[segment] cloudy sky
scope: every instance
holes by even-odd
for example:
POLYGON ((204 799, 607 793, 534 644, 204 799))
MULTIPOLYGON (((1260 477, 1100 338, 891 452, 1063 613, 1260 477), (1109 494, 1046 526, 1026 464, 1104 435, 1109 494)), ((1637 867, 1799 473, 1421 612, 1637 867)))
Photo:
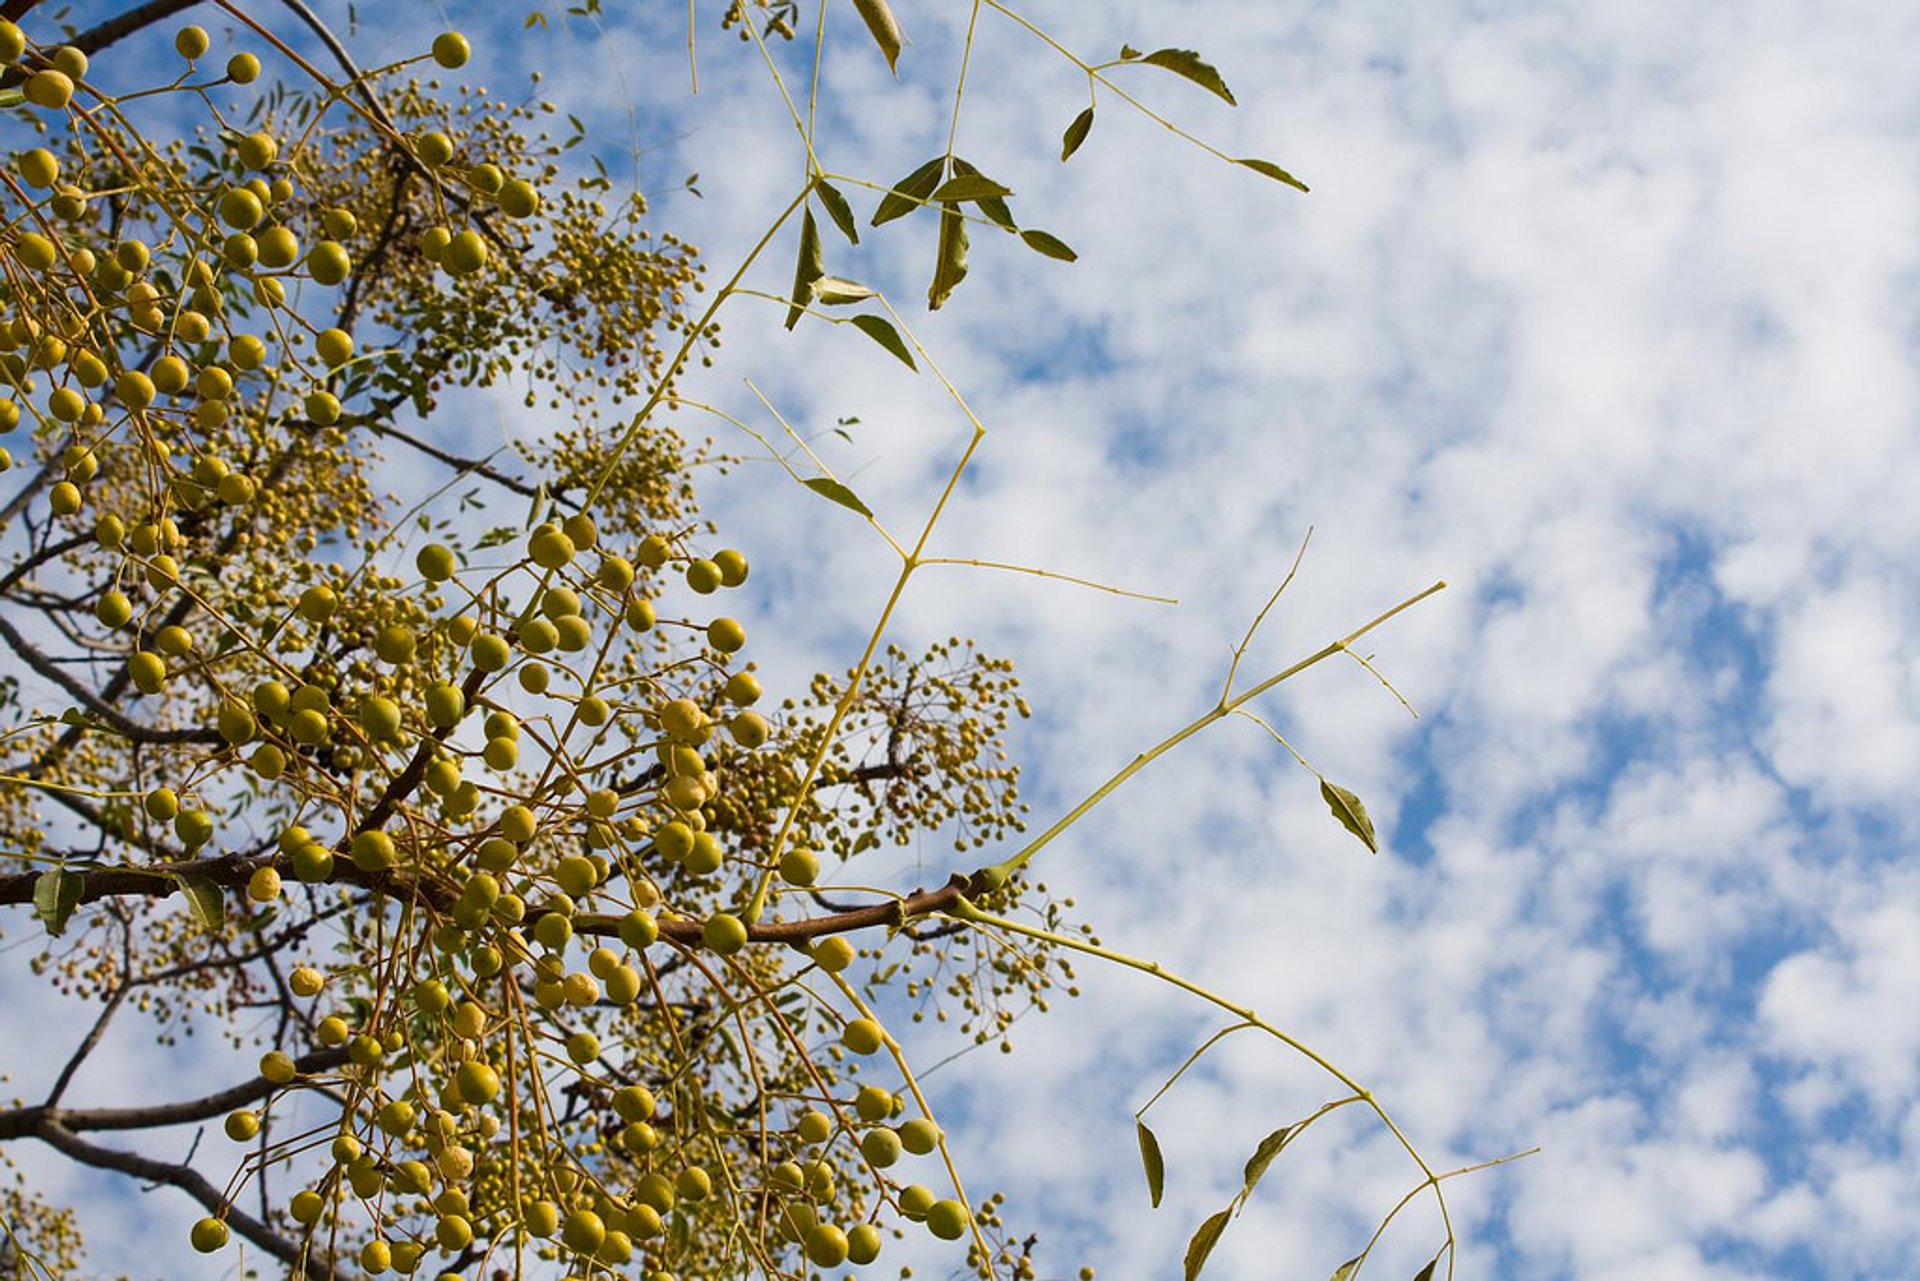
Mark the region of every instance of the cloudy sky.
MULTIPOLYGON (((1305 564, 1241 666, 1242 682, 1278 669, 1440 578, 1451 586, 1367 639, 1363 650, 1420 712, 1418 721, 1357 664, 1324 663, 1261 701, 1257 710, 1321 771, 1364 797, 1383 839, 1373 858, 1329 817, 1312 777, 1253 724, 1223 723, 1154 765, 1040 857, 1040 871, 1116 949, 1150 956, 1254 1008, 1367 1083, 1440 1169, 1539 1146, 1539 1156, 1449 1184, 1462 1275, 1562 1278, 1896 1278, 1920 1246, 1920 884, 1911 853, 1920 812, 1920 500, 1920 145, 1920 8, 1869 4, 1035 4, 1022 12, 1089 61, 1171 45, 1197 49, 1222 72, 1238 108, 1154 67, 1109 73, 1140 101, 1229 155, 1270 157, 1312 185, 1306 196, 1208 156, 1102 89, 1091 137, 1063 167, 1058 136, 1087 99, 1087 77, 999 12, 980 12, 957 148, 1014 192, 1013 213, 1079 251, 1069 267, 978 229, 968 279, 940 314, 925 313, 933 223, 912 217, 847 245, 825 229, 829 271, 884 288, 989 431, 934 542, 938 554, 1027 564, 1180 600, 1168 607, 997 572, 934 568, 913 581, 896 633, 909 647, 956 631, 1016 660, 1036 716, 1014 740, 1037 815, 1051 817, 1217 699, 1234 646, 1312 528, 1305 564)), ((1130 1116, 1222 1017, 1134 975, 1086 967, 1083 998, 1020 1025, 1015 1055, 966 1055, 929 1079, 976 1192, 1003 1187, 1014 1227, 1041 1231, 1042 1276, 1175 1276, 1190 1231, 1231 1196, 1256 1140, 1338 1094, 1308 1062, 1245 1033, 1216 1050, 1149 1114, 1168 1156, 1167 1203, 1149 1212, 1130 1116)), ((479 46, 472 73, 503 86, 544 65, 552 100, 591 123, 609 166, 653 193, 657 224, 701 244, 716 275, 728 273, 803 181, 793 132, 758 54, 701 19, 698 97, 690 97, 680 8, 611 4, 607 20, 516 35, 521 5, 479 46), (702 199, 669 190, 697 171, 702 199)), ((970 433, 951 398, 856 334, 747 298, 723 315, 727 345, 691 390, 774 431, 742 380, 755 384, 897 534, 918 528, 970 433)), ((848 663, 891 585, 890 553, 861 523, 754 462, 708 484, 707 508, 756 565, 745 613, 765 669, 790 678, 848 663)), ((848 3, 830 4, 818 148, 857 208, 945 145, 969 6, 894 0, 909 42, 893 80, 848 3)), ((1348 1108, 1285 1154, 1219 1245, 1209 1276, 1327 1276, 1415 1179, 1393 1142, 1348 1108)), ((491 11, 359 6, 356 43, 375 48, 448 19, 480 36, 491 11)), ((1367 1273, 1411 1277, 1443 1239, 1429 1205, 1396 1222, 1367 1273)), ((748 283, 777 295, 791 282, 791 231, 748 283)), ((895 869, 901 884, 945 877, 937 841, 895 869)), ((689 414, 686 428, 751 454, 753 441, 689 414)))

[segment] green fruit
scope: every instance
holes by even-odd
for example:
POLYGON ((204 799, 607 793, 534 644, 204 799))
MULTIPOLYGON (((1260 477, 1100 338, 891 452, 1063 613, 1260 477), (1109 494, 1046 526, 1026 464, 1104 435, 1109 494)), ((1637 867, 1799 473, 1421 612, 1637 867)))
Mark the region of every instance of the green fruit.
POLYGON ((743 647, 746 641, 746 634, 743 626, 736 619, 721 617, 711 621, 705 631, 710 645, 723 653, 734 653, 743 647))
POLYGON ((657 924, 653 916, 643 910, 635 909, 622 917, 619 926, 620 936, 623 942, 637 950, 644 950, 657 940, 659 932, 657 924))
MULTIPOLYGON (((894 1105, 894 1096, 889 1090, 873 1085, 861 1087, 856 1097, 854 1106, 856 1114, 863 1120, 870 1122, 879 1122, 891 1115, 894 1105)), ((862 1053, 871 1053, 863 1049, 862 1053)))
POLYGON ((288 763, 284 750, 274 743, 263 743, 256 747, 249 759, 249 767, 256 776, 269 781, 276 780, 284 775, 288 763))
POLYGON ((330 369, 337 369, 351 359, 354 349, 353 337, 338 328, 329 328, 320 332, 315 338, 315 352, 330 369))
POLYGON ((238 1110, 228 1114, 223 1123, 224 1132, 230 1140, 237 1142, 246 1142, 256 1137, 260 1129, 260 1119, 254 1112, 243 1110, 238 1110))
POLYGON ((663 1214, 669 1212, 676 1204, 677 1194, 671 1181, 657 1171, 645 1175, 636 1186, 634 1193, 635 1200, 663 1214))
POLYGON ((591 516, 585 511, 566 516, 561 523, 561 527, 578 550, 588 550, 597 544, 597 527, 591 516))
POLYGON ((233 187, 223 192, 217 203, 217 213, 221 222, 228 226, 242 231, 249 230, 260 223, 265 213, 262 203, 255 193, 244 187, 233 187))
POLYGON ((897 1163, 902 1151, 901 1139, 893 1130, 882 1127, 867 1132, 862 1138, 859 1146, 863 1157, 874 1167, 883 1169, 897 1163))
POLYGON ((468 58, 472 58, 472 47, 467 42, 467 37, 456 31, 442 31, 439 36, 434 36, 434 61, 449 71, 467 65, 468 58))
POLYGON ((132 617, 133 607, 130 598, 120 591, 112 590, 104 594, 96 604, 95 611, 96 620, 108 628, 117 629, 126 625, 132 617))
POLYGON ((724 912, 716 912, 707 919, 703 926, 702 941, 708 949, 720 955, 732 955, 746 946, 749 940, 748 928, 737 916, 724 912))
POLYGON ((712 561, 720 571, 722 585, 735 588, 745 582, 748 576, 748 564, 744 554, 735 549, 723 549, 713 556, 712 561))
POLYGON ((659 1104, 652 1091, 643 1085, 624 1085, 612 1093, 612 1108, 624 1122, 642 1122, 651 1116, 659 1104))
POLYGON ((402 708, 393 700, 379 695, 373 695, 362 699, 357 708, 357 721, 372 740, 383 742, 398 738, 403 722, 402 708))
POLYGON ((884 1042, 884 1034, 879 1024, 868 1018, 858 1018, 848 1022, 842 1029, 841 1043, 856 1054, 869 1055, 877 1052, 884 1042))
POLYGON ((878 1229, 873 1224, 859 1224, 848 1233, 848 1261, 857 1265, 869 1264, 876 1260, 881 1250, 883 1239, 878 1229))
POLYGON ((68 106, 74 94, 74 84, 70 77, 61 71, 50 68, 36 72, 27 79, 23 88, 23 97, 30 103, 48 110, 62 110, 68 106))
POLYGON ((53 186, 59 175, 59 162, 53 153, 44 148, 35 148, 21 153, 16 159, 16 167, 22 178, 30 186, 43 189, 53 186))
POLYGON ((190 60, 197 59, 205 55, 210 47, 210 39, 207 32, 199 26, 186 26, 176 33, 174 40, 174 47, 179 55, 190 60))
POLYGON ((277 157, 278 149, 277 139, 265 132, 256 132, 242 137, 235 148, 243 165, 248 169, 263 170, 269 168, 277 157))
POLYGON ((344 240, 352 237, 357 230, 357 218, 351 211, 343 208, 330 208, 323 213, 322 225, 325 235, 334 240, 344 240))
POLYGON ((313 746, 325 742, 330 736, 330 722, 325 713, 313 708, 303 708, 293 713, 287 721, 288 731, 295 741, 304 745, 313 746))
POLYGON ((851 942, 838 935, 822 939, 812 945, 811 954, 815 962, 823 970, 829 973, 838 973, 846 969, 855 958, 855 950, 851 942))
POLYGON ((250 84, 259 77, 261 66, 259 60, 254 54, 242 52, 229 59, 226 69, 228 78, 234 83, 242 85, 250 84))
POLYGON ((486 265, 489 255, 487 243, 479 233, 470 229, 454 234, 442 254, 441 265, 453 275, 468 275, 479 271, 486 265))
POLYGON ((559 1230, 559 1208, 551 1201, 540 1200, 528 1203, 523 1207, 522 1222, 532 1236, 543 1239, 550 1238, 559 1230))
POLYGON ((337 595, 331 587, 321 584, 309 587, 302 593, 297 605, 298 613, 309 622, 322 623, 329 619, 337 609, 339 603, 337 595))
POLYGON ((474 638, 469 653, 475 667, 484 672, 496 672, 504 669, 512 661, 512 647, 504 637, 491 633, 486 633, 474 638))
POLYGON ((604 978, 606 998, 614 1004, 621 1006, 629 1005, 638 999, 642 988, 642 980, 639 972, 629 965, 619 965, 604 978))
POLYGON ((589 1210, 577 1209, 568 1214, 561 1232, 563 1242, 578 1253, 589 1254, 597 1250, 605 1239, 606 1231, 604 1223, 598 1215, 589 1210))
POLYGON ((532 811, 525 806, 516 804, 503 811, 500 817, 500 832, 509 840, 522 844, 530 842, 537 833, 537 823, 532 811))
POLYGON ((675 1181, 676 1191, 681 1200, 697 1202, 705 1199, 711 1194, 711 1179, 706 1170, 696 1166, 690 1166, 680 1171, 675 1181))
POLYGON ((535 564, 547 569, 559 569, 569 564, 575 553, 574 543, 558 526, 551 523, 544 523, 535 529, 528 541, 528 554, 535 564))
POLYGON ((638 632, 646 632, 654 626, 657 620, 655 608, 649 600, 638 599, 628 603, 624 612, 624 620, 629 628, 638 632))
POLYGON ((129 659, 128 668, 129 676, 137 689, 146 694, 158 694, 164 686, 168 675, 165 661, 159 654, 148 651, 138 651, 129 659))
POLYGON ((826 1142, 833 1132, 833 1120, 827 1113, 814 1109, 803 1113, 796 1122, 795 1133, 801 1142, 812 1145, 826 1142))
POLYGON ((351 841, 350 855, 355 865, 363 871, 374 872, 391 868, 397 862, 397 850, 392 837, 382 830, 370 829, 356 834, 351 841))
POLYGON ((230 745, 239 746, 252 741, 258 730, 256 719, 251 711, 243 704, 235 700, 228 700, 222 704, 217 716, 217 728, 222 738, 230 745))
POLYGON ((850 1242, 846 1233, 836 1226, 829 1224, 817 1224, 805 1234, 804 1247, 808 1259, 817 1266, 825 1268, 837 1267, 846 1261, 849 1255, 850 1242))
POLYGON ((218 1218, 206 1217, 196 1222, 191 1229, 190 1240, 193 1249, 201 1253, 210 1254, 223 1248, 229 1241, 229 1230, 226 1224, 218 1218))
POLYGON ((504 771, 512 769, 517 764, 518 744, 514 740, 505 738, 492 738, 487 741, 482 752, 482 759, 488 767, 496 771, 504 771))
POLYGON ((972 1224, 972 1216, 961 1202, 950 1198, 936 1202, 927 1209, 925 1215, 926 1224, 934 1236, 943 1240, 957 1240, 966 1235, 972 1224))
POLYGON ((596 574, 596 580, 604 587, 617 594, 624 593, 632 584, 635 578, 635 572, 631 563, 623 558, 615 556, 607 556, 601 563, 596 574))
POLYGON ((750 706, 762 697, 762 688, 757 678, 751 672, 735 672, 728 680, 722 691, 722 696, 729 702, 737 706, 750 706))
POLYGON ((796 887, 807 887, 814 884, 819 875, 819 861, 817 855, 807 849, 788 849, 782 854, 779 865, 780 875, 785 882, 796 887))
POLYGON ((390 624, 379 631, 374 640, 374 651, 382 661, 394 665, 401 665, 410 662, 416 653, 417 639, 410 629, 399 624, 390 624))
POLYGON ((771 725, 764 717, 754 711, 743 711, 730 718, 728 725, 729 735, 742 747, 751 750, 764 745, 771 735, 771 725))
POLYGON ((915 1184, 902 1189, 898 1196, 898 1204, 901 1214, 909 1219, 917 1221, 924 1218, 937 1199, 932 1190, 922 1185, 915 1184))
POLYGON ((528 621, 519 632, 520 646, 529 653, 537 655, 548 653, 559 644, 560 634, 554 623, 544 618, 535 618, 528 621))
POLYGON ((455 1074, 455 1088, 460 1098, 468 1104, 481 1105, 491 1101, 499 1093, 500 1083, 497 1073, 487 1064, 478 1060, 468 1060, 460 1065, 455 1074))
POLYGON ((690 564, 685 572, 685 580, 689 588, 699 594, 710 594, 718 589, 723 583, 723 575, 718 565, 711 560, 697 559, 690 564))
POLYGON ((904 1123, 897 1129, 902 1146, 909 1153, 915 1155, 925 1155, 935 1150, 938 1145, 941 1134, 940 1128, 927 1118, 915 1118, 904 1123))
POLYGON ((180 804, 176 793, 172 788, 161 787, 148 792, 143 800, 143 807, 149 818, 159 822, 170 822, 180 811, 180 804))
POLYGON ((311 843, 295 849, 289 856, 290 865, 296 877, 304 883, 313 884, 324 882, 332 876, 335 860, 332 851, 317 843, 311 843))
MULTIPOLYGON (((298 238, 291 229, 282 225, 263 229, 256 238, 258 261, 263 266, 276 269, 289 267, 299 259, 300 245, 298 238)), ((251 357, 251 363, 242 363, 241 368, 256 368, 265 356, 264 344, 260 344, 256 359, 251 357)))
POLYGON ((324 1211, 326 1201, 315 1191, 303 1189, 292 1197, 289 1204, 289 1211, 296 1222, 310 1226, 318 1221, 324 1211))
POLYGON ((527 218, 538 212, 541 202, 538 191, 525 180, 513 179, 505 182, 500 188, 495 197, 499 208, 510 218, 527 218))
POLYGON ((466 704, 464 693, 459 687, 442 680, 430 686, 426 695, 426 712, 430 724, 437 728, 444 728, 457 724, 465 714, 466 704))
POLYGON ((317 390, 310 393, 304 398, 303 406, 308 417, 313 423, 322 426, 329 426, 338 422, 342 412, 342 407, 338 398, 331 393, 323 390, 317 390))
POLYGON ((352 266, 351 258, 344 246, 333 240, 324 240, 317 243, 308 253, 306 264, 309 275, 318 284, 329 286, 337 285, 343 282, 351 272, 352 266))

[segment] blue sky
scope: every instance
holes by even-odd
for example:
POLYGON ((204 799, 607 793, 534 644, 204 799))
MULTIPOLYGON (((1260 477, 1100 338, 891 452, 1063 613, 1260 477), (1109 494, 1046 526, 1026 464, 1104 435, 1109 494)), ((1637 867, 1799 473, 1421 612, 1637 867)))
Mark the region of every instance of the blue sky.
MULTIPOLYGON (((1119 949, 1151 955, 1255 1007, 1369 1083, 1437 1162, 1454 1166, 1537 1145, 1540 1156, 1450 1185, 1464 1275, 1552 1278, 1889 1278, 1912 1274, 1920 1232, 1920 879, 1912 856, 1920 759, 1916 344, 1920 272, 1920 9, 1862 4, 1240 5, 1209 3, 1034 6, 1024 12, 1083 55, 1187 45, 1220 67, 1239 108, 1145 68, 1128 89, 1228 154, 1272 157, 1315 188, 1305 197, 1191 149, 1107 95, 1082 153, 1060 166, 1057 135, 1085 100, 1085 78, 1000 15, 982 13, 959 150, 1016 191, 1015 213, 1079 250, 1070 268, 976 233, 970 277, 945 311, 923 311, 932 229, 913 218, 846 246, 827 232, 829 269, 885 288, 990 429, 981 459, 937 539, 942 554, 1026 563, 1181 599, 1167 608, 1008 575, 955 571, 914 584, 898 628, 906 645, 958 631, 1016 659, 1038 717, 1016 742, 1037 814, 1050 816, 1216 698, 1232 647, 1313 526, 1307 562, 1242 668, 1263 676, 1440 577, 1453 586, 1368 639, 1369 653, 1423 714, 1418 724, 1364 671, 1324 664, 1259 709, 1317 766, 1364 797, 1390 842, 1372 859, 1328 818, 1309 776, 1251 725, 1224 724, 1153 767, 1044 856, 1045 874, 1119 949)), ((1333 1097, 1308 1066, 1276 1047, 1231 1041, 1153 1111, 1170 1167, 1166 1206, 1148 1212, 1129 1116, 1216 1022, 1169 991, 1093 971, 1083 998, 1023 1024, 1018 1054, 967 1056, 933 1077, 974 1186, 1007 1189, 1011 1222, 1042 1231, 1043 1275, 1172 1276, 1192 1227, 1229 1197, 1257 1137, 1333 1097)), ((697 171, 704 196, 660 195, 656 223, 693 239, 724 274, 800 182, 792 131, 755 52, 701 22, 699 97, 688 98, 683 11, 662 6, 516 35, 525 6, 442 8, 479 39, 471 74, 501 86, 542 64, 556 104, 589 120, 615 161, 639 138, 641 182, 658 191, 697 171)), ((747 376, 804 431, 856 414, 853 441, 815 445, 894 529, 917 525, 967 435, 949 399, 857 336, 743 299, 695 393, 771 427, 740 383, 747 376)), ((772 589, 744 603, 774 679, 841 667, 891 580, 878 540, 759 463, 708 484, 706 505, 772 589)), ((830 4, 821 155, 831 170, 889 184, 943 146, 965 6, 895 2, 910 42, 892 81, 847 4, 830 4)), ((1353 1253, 1410 1180, 1405 1158, 1357 1122, 1288 1153, 1220 1244, 1210 1276, 1321 1275, 1353 1253)), ((360 7, 360 47, 424 40, 439 21, 426 6, 360 7)), ((1368 1272, 1410 1277, 1439 1241, 1423 1210, 1391 1233, 1368 1272)), ((749 279, 775 295, 790 283, 790 246, 749 279)), ((753 443, 689 415, 687 428, 751 453, 753 443)), ((937 841, 899 879, 944 873, 937 841)), ((137 1258, 96 1237, 101 1266, 137 1258)))

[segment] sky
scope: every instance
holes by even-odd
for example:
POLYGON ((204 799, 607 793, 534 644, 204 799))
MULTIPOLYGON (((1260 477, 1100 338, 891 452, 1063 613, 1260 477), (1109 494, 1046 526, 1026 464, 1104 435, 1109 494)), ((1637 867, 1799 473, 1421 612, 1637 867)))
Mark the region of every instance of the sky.
MULTIPOLYGON (((1107 941, 1249 1005, 1365 1083, 1441 1170, 1538 1147, 1538 1155, 1447 1183, 1462 1276, 1603 1279, 1900 1278, 1920 1253, 1920 788, 1919 501, 1920 365, 1920 8, 1863 4, 1130 4, 1021 10, 1085 58, 1174 46, 1217 65, 1238 107, 1154 67, 1109 73, 1144 104, 1228 155, 1272 158, 1312 186, 1306 196, 1204 153, 1103 89, 1086 145, 1063 166, 1058 136, 1086 101, 1087 77, 1004 15, 979 13, 957 149, 1014 192, 1013 214, 1074 246, 1071 266, 976 230, 967 281, 937 315, 924 310, 933 225, 913 217, 846 244, 824 228, 829 271, 882 287, 988 431, 932 547, 1179 598, 1174 607, 998 571, 929 568, 910 585, 894 633, 908 648, 957 632, 1015 660, 1035 716, 1011 740, 1036 816, 1049 820, 1217 699, 1235 646, 1313 529, 1302 568, 1239 665, 1243 688, 1442 578, 1449 587, 1367 637, 1362 648, 1419 718, 1355 663, 1324 662, 1258 702, 1258 712, 1325 775, 1362 796, 1383 839, 1374 857, 1330 818, 1313 777, 1254 724, 1223 722, 1152 765, 1042 854, 1036 868, 1107 941)), ((929 1078, 972 1191, 1004 1189, 1011 1224, 1040 1231, 1041 1276, 1175 1276, 1190 1232, 1232 1196, 1256 1141, 1339 1094, 1310 1062, 1245 1032, 1215 1049, 1147 1114, 1167 1155, 1166 1202, 1149 1211, 1131 1116, 1224 1017, 1140 975, 1084 965, 1081 998, 1018 1024, 1015 1054, 967 1054, 929 1078)), ((649 190, 657 225, 693 240, 722 278, 798 189, 797 141, 757 52, 700 19, 698 96, 689 96, 684 11, 638 4, 520 34, 523 7, 359 6, 355 46, 388 49, 451 21, 477 37, 472 76, 507 85, 541 65, 555 105, 586 120, 612 171, 649 190)), ((726 345, 688 391, 773 431, 746 378, 897 533, 919 528, 970 434, 951 397, 855 333, 745 298, 722 315, 726 345)), ((704 487, 705 508, 755 565, 740 605, 770 686, 850 662, 892 583, 891 553, 857 520, 752 460, 704 487)), ((894 79, 846 3, 829 5, 818 149, 865 221, 875 194, 945 146, 968 7, 895 1, 908 41, 894 79)), ((1208 1276, 1327 1276, 1416 1179, 1391 1138, 1347 1108, 1286 1152, 1220 1241, 1208 1276)), ((1443 1239, 1427 1202, 1400 1216, 1366 1274, 1412 1277, 1443 1239)), ((747 284, 778 296, 791 284, 791 229, 747 284)), ((898 868, 902 884, 945 879, 938 840, 898 868)), ((751 455, 755 442, 691 414, 685 429, 751 455)), ((144 1257, 99 1238, 101 1269, 144 1257)), ((804 49, 776 52, 804 94, 804 49)))

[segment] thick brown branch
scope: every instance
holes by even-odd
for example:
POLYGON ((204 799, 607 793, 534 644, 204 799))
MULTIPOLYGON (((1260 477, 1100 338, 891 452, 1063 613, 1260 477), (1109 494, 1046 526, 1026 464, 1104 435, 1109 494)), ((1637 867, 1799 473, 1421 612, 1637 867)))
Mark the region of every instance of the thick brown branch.
POLYGON ((164 1162, 132 1153, 90 1144, 56 1119, 43 1118, 31 1133, 79 1163, 178 1188, 200 1203, 211 1214, 222 1216, 232 1231, 313 1281, 333 1281, 336 1275, 329 1265, 309 1259, 302 1248, 275 1233, 266 1224, 225 1201, 220 1191, 193 1167, 164 1162))
MULTIPOLYGON (((174 1103, 131 1107, 78 1109, 46 1105, 31 1106, 0 1112, 0 1141, 38 1134, 44 1125, 53 1124, 69 1132, 112 1130, 148 1129, 214 1119, 262 1099, 280 1088, 257 1076, 246 1082, 201 1098, 174 1103)), ((331 1071, 348 1060, 345 1048, 326 1048, 296 1058, 296 1067, 303 1076, 331 1071)))

